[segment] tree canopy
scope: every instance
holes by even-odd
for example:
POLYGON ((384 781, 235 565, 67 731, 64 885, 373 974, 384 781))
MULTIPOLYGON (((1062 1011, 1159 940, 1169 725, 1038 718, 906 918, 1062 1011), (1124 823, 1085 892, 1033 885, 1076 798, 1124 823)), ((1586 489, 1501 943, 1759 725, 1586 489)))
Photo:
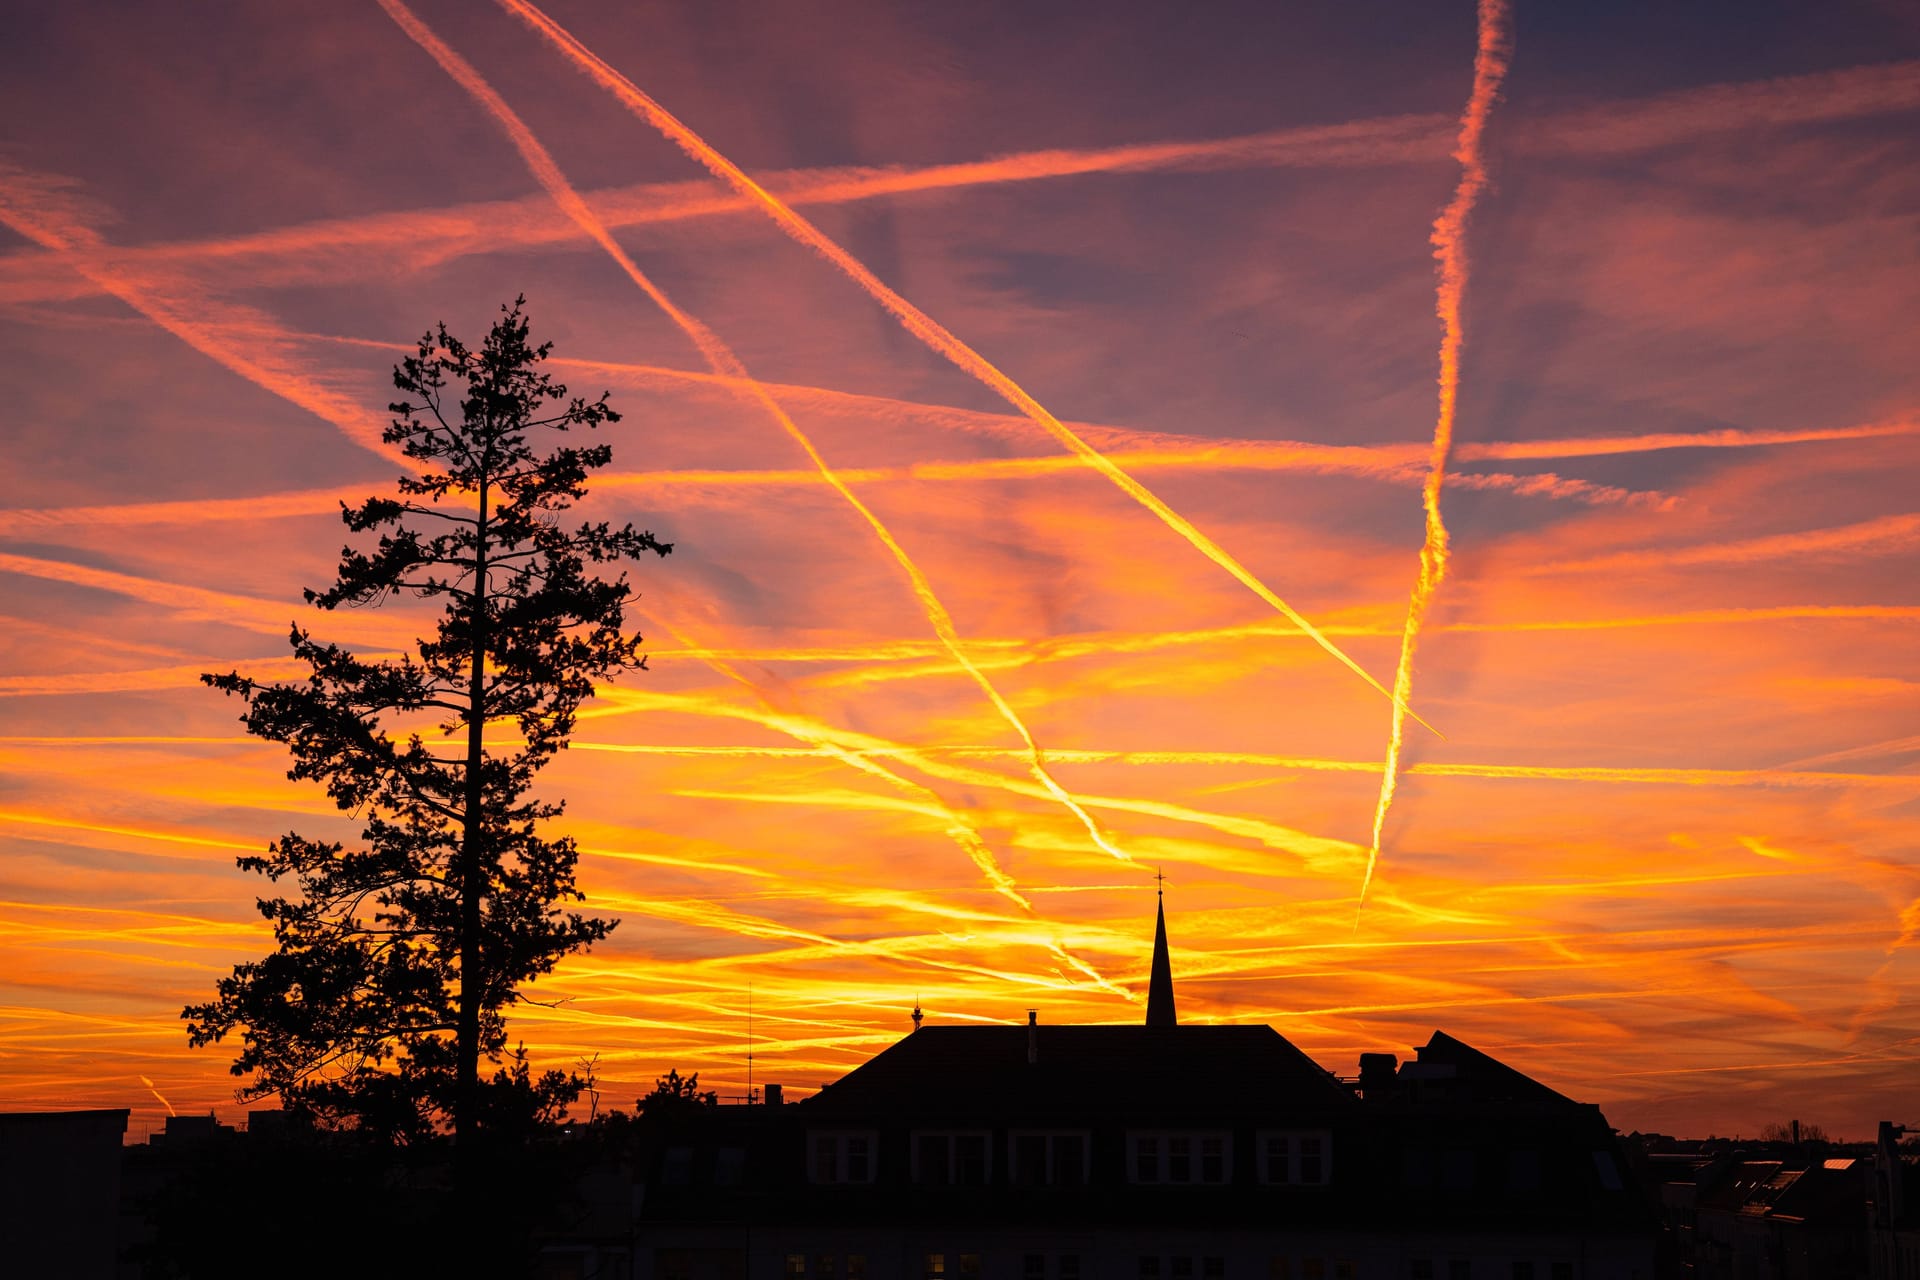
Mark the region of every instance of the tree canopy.
POLYGON ((564 806, 531 795, 535 775, 566 745, 578 710, 598 683, 646 665, 639 636, 625 630, 634 590, 617 565, 672 546, 630 525, 560 522, 612 451, 567 435, 620 421, 606 399, 574 398, 542 368, 552 344, 530 345, 523 298, 514 300, 475 349, 436 326, 393 371, 399 399, 384 437, 416 465, 392 496, 341 507, 346 528, 375 542, 342 549, 335 583, 305 598, 326 611, 410 597, 440 606, 434 631, 399 658, 364 658, 293 625, 290 644, 310 674, 292 683, 262 683, 234 671, 202 680, 244 701, 247 731, 288 747, 291 779, 321 783, 337 807, 363 821, 357 845, 288 833, 238 865, 295 891, 258 900, 277 947, 219 982, 215 999, 183 1010, 194 1046, 241 1036, 233 1074, 249 1077, 242 1098, 272 1096, 323 1124, 409 1142, 449 1128, 457 1139, 554 1115, 578 1094, 580 1082, 557 1070, 534 1075, 524 1052, 507 1052, 506 1010, 564 956, 603 940, 615 923, 579 912, 574 840, 547 830, 564 806))

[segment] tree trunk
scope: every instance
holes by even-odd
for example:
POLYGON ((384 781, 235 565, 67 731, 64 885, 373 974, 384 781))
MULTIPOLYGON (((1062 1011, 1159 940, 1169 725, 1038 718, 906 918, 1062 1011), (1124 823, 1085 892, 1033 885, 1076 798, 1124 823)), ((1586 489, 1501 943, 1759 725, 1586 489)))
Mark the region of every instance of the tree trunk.
POLYGON ((473 583, 474 601, 470 660, 467 758, 461 856, 460 1001, 457 1035, 456 1094, 453 1120, 456 1160, 464 1165, 473 1140, 478 1098, 478 1066, 480 1054, 480 1014, 484 992, 481 951, 481 907, 484 885, 482 782, 485 725, 484 684, 488 631, 487 556, 489 487, 484 475, 479 489, 473 583))

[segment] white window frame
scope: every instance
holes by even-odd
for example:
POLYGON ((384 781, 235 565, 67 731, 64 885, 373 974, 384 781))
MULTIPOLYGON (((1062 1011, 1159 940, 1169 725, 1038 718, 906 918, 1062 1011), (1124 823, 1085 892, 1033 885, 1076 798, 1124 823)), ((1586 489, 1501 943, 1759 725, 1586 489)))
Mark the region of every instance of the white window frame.
POLYGON ((1135 1185, 1219 1186, 1231 1184, 1234 1179, 1232 1132, 1225 1130, 1142 1130, 1128 1132, 1126 1144, 1127 1181, 1135 1185), (1204 1178, 1203 1147, 1208 1140, 1219 1141, 1221 1148, 1221 1177, 1212 1180, 1204 1178), (1173 1160, 1172 1144, 1176 1141, 1187 1143, 1188 1177, 1176 1181, 1171 1176, 1173 1160), (1141 1178, 1140 1160, 1142 1141, 1153 1143, 1154 1177, 1141 1178))
POLYGON ((808 1181, 815 1185, 867 1185, 874 1182, 877 1174, 878 1150, 877 1132, 872 1130, 813 1130, 808 1132, 808 1181), (865 1142, 866 1165, 865 1178, 856 1179, 849 1176, 851 1145, 856 1142, 865 1142), (823 1143, 830 1143, 833 1154, 832 1177, 823 1177, 820 1164, 823 1143))
POLYGON ((992 1131, 983 1129, 923 1129, 910 1131, 910 1163, 912 1180, 917 1184, 925 1183, 921 1162, 921 1139, 928 1137, 939 1137, 948 1139, 948 1160, 947 1177, 942 1185, 953 1187, 962 1186, 957 1177, 959 1165, 958 1140, 964 1138, 977 1138, 981 1141, 986 1164, 983 1182, 977 1185, 991 1185, 993 1181, 992 1131))
POLYGON ((1077 1138, 1080 1144, 1080 1175, 1076 1185, 1087 1186, 1091 1176, 1091 1131, 1081 1129, 1024 1129, 1009 1131, 1007 1141, 1006 1178, 1009 1185, 1021 1186, 1018 1151, 1020 1139, 1041 1138, 1045 1141, 1046 1165, 1042 1177, 1032 1185, 1045 1186, 1063 1185, 1056 1177, 1056 1152, 1057 1138, 1077 1138))
POLYGON ((1331 1183, 1333 1156, 1332 1133, 1327 1130, 1262 1130, 1257 1135, 1256 1152, 1259 1182, 1265 1185, 1304 1186, 1325 1186, 1331 1183), (1319 1145, 1320 1174, 1316 1180, 1308 1181, 1302 1176, 1303 1139, 1318 1139, 1319 1145), (1287 1176, 1282 1180, 1271 1177, 1271 1147, 1272 1143, 1285 1143, 1287 1176))

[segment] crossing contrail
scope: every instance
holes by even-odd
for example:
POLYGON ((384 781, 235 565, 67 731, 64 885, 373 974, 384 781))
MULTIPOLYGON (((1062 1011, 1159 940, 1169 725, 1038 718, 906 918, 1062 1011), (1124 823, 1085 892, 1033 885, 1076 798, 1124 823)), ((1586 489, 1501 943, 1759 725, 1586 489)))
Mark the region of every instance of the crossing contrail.
POLYGON ((271 327, 271 323, 250 308, 203 297, 181 297, 187 286, 177 281, 170 291, 113 265, 111 245, 73 210, 71 199, 62 199, 56 182, 0 162, 0 222, 62 259, 71 270, 228 370, 331 423, 356 444, 411 469, 412 464, 398 448, 382 441, 383 424, 375 415, 288 365, 270 343, 256 342, 251 350, 239 350, 218 331, 228 323, 243 328, 271 327))
POLYGON ((1030 772, 1052 797, 1079 819, 1094 844, 1116 860, 1131 862, 1131 857, 1108 840, 1088 811, 1055 780, 1045 764, 1039 745, 1023 720, 967 654, 950 615, 920 568, 877 515, 837 476, 817 448, 763 384, 753 379, 731 348, 703 322, 678 307, 633 261, 575 190, 545 148, 499 94, 464 59, 444 43, 399 0, 380 0, 381 6, 400 27, 497 120, 531 171, 560 207, 617 262, 624 272, 693 342, 716 374, 732 379, 772 417, 807 456, 821 477, 866 523, 906 575, 913 592, 944 648, 1018 735, 1026 749, 1030 772))
MULTIPOLYGON (((1457 122, 1436 114, 1366 119, 1213 138, 1020 152, 924 166, 889 165, 788 170, 766 175, 762 183, 792 206, 838 204, 917 193, 1108 174, 1184 173, 1282 167, 1330 168, 1422 164, 1442 158, 1457 122)), ((543 195, 320 220, 222 237, 115 247, 115 259, 137 273, 189 271, 209 286, 337 285, 345 272, 392 269, 382 252, 404 253, 405 271, 439 266, 459 257, 509 249, 569 246, 577 230, 543 195)), ((1920 61, 1874 63, 1810 74, 1702 86, 1644 99, 1616 100, 1530 121, 1508 144, 1519 154, 1559 157, 1624 155, 1729 132, 1900 115, 1920 106, 1920 61)), ((751 202, 700 182, 681 181, 595 189, 585 195, 609 227, 628 228, 727 215, 749 208, 751 202)), ((75 275, 56 252, 0 257, 0 304, 72 301, 102 292, 95 283, 75 275)))
POLYGON ((1388 743, 1359 903, 1363 910, 1379 855, 1384 825, 1397 785, 1407 705, 1412 693, 1412 667, 1420 633, 1433 598, 1447 572, 1449 536, 1441 512, 1441 494, 1452 445, 1458 398, 1460 355, 1463 343, 1462 304, 1468 269, 1465 235, 1468 219, 1488 180, 1482 149, 1485 126, 1499 93, 1511 55, 1510 17, 1504 0, 1480 0, 1473 89, 1461 121, 1456 157, 1462 170, 1453 198, 1435 222, 1431 237, 1438 265, 1436 312, 1442 328, 1438 381, 1438 408, 1423 496, 1426 535, 1420 552, 1418 574, 1409 601, 1396 673, 1388 743))
MULTIPOLYGON (((978 831, 935 791, 900 774, 866 753, 849 750, 826 732, 808 733, 800 717, 786 711, 781 722, 811 744, 806 753, 826 755, 856 770, 878 778, 925 806, 998 894, 1013 902, 1033 923, 1053 933, 1053 926, 1042 918, 1011 875, 1007 874, 978 831)), ((749 690, 769 712, 782 713, 764 687, 713 650, 706 650, 702 661, 715 672, 749 690)), ((1111 993, 1132 999, 1132 994, 1112 983, 1091 965, 1071 952, 1053 935, 1046 948, 1053 957, 1111 993)), ((682 628, 662 619, 668 631, 685 650, 701 648, 682 628)))
MULTIPOLYGON (((789 235, 847 275, 925 345, 992 390, 1150 512, 1271 607, 1290 620, 1331 655, 1390 700, 1396 696, 1217 543, 1057 419, 1014 380, 875 276, 868 268, 783 201, 767 191, 682 122, 527 0, 498 0, 501 5, 555 45, 589 75, 696 161, 755 205, 789 235)), ((1406 713, 1431 729, 1416 713, 1406 713)))

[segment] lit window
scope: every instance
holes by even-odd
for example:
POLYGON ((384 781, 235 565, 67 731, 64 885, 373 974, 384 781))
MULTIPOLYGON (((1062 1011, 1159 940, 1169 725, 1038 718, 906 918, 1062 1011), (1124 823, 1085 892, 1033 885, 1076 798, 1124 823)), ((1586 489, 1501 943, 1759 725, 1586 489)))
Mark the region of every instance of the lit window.
POLYGON ((943 1280, 946 1272, 945 1261, 945 1255, 940 1253, 929 1253, 925 1255, 923 1274, 927 1280, 943 1280))
POLYGON ((785 1257, 785 1275, 791 1280, 803 1280, 807 1273, 807 1255, 798 1253, 788 1253, 785 1257))

